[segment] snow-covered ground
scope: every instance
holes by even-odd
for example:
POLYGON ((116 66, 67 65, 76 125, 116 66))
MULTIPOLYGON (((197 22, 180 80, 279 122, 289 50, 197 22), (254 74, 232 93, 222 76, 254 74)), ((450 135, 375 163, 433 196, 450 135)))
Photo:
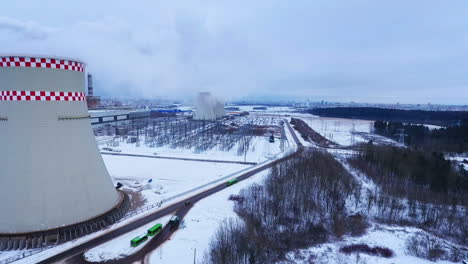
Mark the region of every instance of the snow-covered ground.
POLYGON ((233 209, 234 203, 228 199, 231 194, 237 194, 242 189, 254 183, 261 183, 270 171, 263 171, 249 178, 204 199, 196 203, 186 216, 181 224, 180 229, 167 241, 161 246, 153 252, 149 258, 150 263, 170 264, 179 263, 193 263, 195 251, 196 251, 196 263, 201 263, 204 254, 209 247, 209 243, 222 221, 228 218, 238 218, 233 209))
POLYGON ((342 240, 334 243, 330 243, 322 244, 317 246, 288 253, 287 258, 289 262, 281 262, 284 263, 316 263, 343 264, 347 263, 370 264, 407 264, 454 263, 447 261, 439 261, 435 262, 409 255, 407 251, 407 244, 412 236, 416 235, 420 236, 424 235, 433 236, 417 228, 392 226, 378 224, 374 224, 364 236, 356 237, 346 237, 342 240), (390 258, 381 257, 368 255, 363 253, 353 253, 349 255, 343 253, 339 251, 340 247, 355 244, 362 244, 366 244, 371 247, 385 247, 390 249, 394 252, 394 256, 390 258))
POLYGON ((141 194, 145 200, 143 204, 153 204, 162 200, 204 184, 218 179, 222 177, 249 167, 245 165, 237 164, 214 163, 204 162, 173 160, 134 157, 103 155, 104 161, 112 178, 116 182, 120 182, 124 185, 123 190, 129 190, 141 194), (147 182, 152 178, 152 182, 147 182))
POLYGON ((436 125, 428 124, 419 124, 405 123, 405 124, 409 125, 407 124, 416 125, 421 125, 428 128, 430 130, 438 129, 443 128, 445 127, 436 125))
POLYGON ((427 127, 429 130, 440 129, 440 128, 444 128, 445 127, 435 125, 427 124, 423 124, 423 126, 427 127))
POLYGON ((463 166, 465 170, 468 170, 468 163, 463 162, 468 160, 468 153, 464 153, 466 154, 463 156, 448 156, 446 157, 447 159, 456 161, 458 164, 463 165, 463 166))
MULTIPOLYGON (((230 151, 224 151, 218 148, 216 148, 201 152, 196 152, 193 148, 189 149, 183 148, 171 148, 167 146, 159 147, 149 147, 143 144, 142 143, 139 147, 134 143, 119 142, 119 146, 111 148, 113 149, 122 151, 122 153, 137 154, 171 157, 203 159, 220 160, 239 161, 254 162, 260 162, 265 160, 272 156, 281 152, 280 145, 280 140, 275 140, 274 144, 268 141, 268 137, 253 137, 251 144, 251 146, 245 155, 238 155, 237 151, 239 146, 235 145, 230 151)), ((101 149, 107 146, 107 142, 113 138, 108 136, 107 136, 95 137, 101 149)))
POLYGON ((344 146, 347 146, 354 142, 355 143, 368 141, 355 134, 353 138, 352 132, 360 132, 371 133, 374 121, 367 120, 351 119, 340 118, 322 117, 317 116, 309 114, 299 114, 295 113, 292 117, 300 118, 306 122, 309 126, 321 135, 332 141, 344 146))

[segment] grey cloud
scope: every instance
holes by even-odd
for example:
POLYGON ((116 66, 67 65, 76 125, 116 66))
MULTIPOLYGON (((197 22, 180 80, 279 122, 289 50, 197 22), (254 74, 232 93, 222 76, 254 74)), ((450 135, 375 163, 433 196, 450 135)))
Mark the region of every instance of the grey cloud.
POLYGON ((57 29, 42 26, 34 22, 26 21, 22 21, 15 19, 7 17, 0 17, 0 31, 8 31, 12 33, 16 33, 23 38, 28 39, 45 39, 50 34, 56 31, 57 29))
POLYGON ((123 1, 106 2, 86 0, 73 6, 73 12, 66 13, 69 7, 56 0, 44 0, 42 6, 36 6, 37 11, 25 14, 12 3, 3 4, 5 13, 14 14, 13 18, 0 18, 0 28, 31 39, 27 42, 0 35, 0 49, 4 52, 46 53, 83 58, 95 76, 97 90, 101 95, 145 97, 194 95, 199 91, 210 91, 215 95, 229 99, 240 98, 246 95, 267 95, 268 97, 310 99, 332 98, 340 101, 415 102, 464 103, 468 102, 468 21, 466 17, 467 1, 455 0, 447 3, 434 0, 396 1, 353 0, 345 1, 316 0, 281 1, 277 0, 201 1, 192 0, 163 2, 139 0, 134 3, 123 1), (56 5, 57 11, 48 11, 47 6, 56 5))

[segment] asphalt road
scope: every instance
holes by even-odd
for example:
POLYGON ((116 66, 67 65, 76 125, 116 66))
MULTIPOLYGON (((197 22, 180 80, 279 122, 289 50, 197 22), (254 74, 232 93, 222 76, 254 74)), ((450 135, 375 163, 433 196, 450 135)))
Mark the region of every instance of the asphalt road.
MULTIPOLYGON (((167 215, 175 212, 183 218, 193 204, 200 200, 224 189, 228 187, 225 182, 190 197, 184 200, 157 211, 142 218, 133 221, 121 227, 102 235, 82 244, 76 246, 56 255, 50 257, 38 263, 87 263, 82 256, 84 252, 124 234, 167 215), (186 206, 188 202, 191 206, 186 206)), ((285 122, 292 135, 294 140, 298 146, 296 152, 284 157, 266 164, 239 176, 236 178, 240 181, 250 177, 264 170, 272 167, 279 163, 292 158, 301 154, 304 149, 293 130, 287 121, 285 122)), ((138 252, 126 258, 120 260, 105 262, 108 263, 132 263, 134 257, 138 260, 143 260, 145 254, 150 252, 169 238, 172 232, 165 231, 161 236, 155 237, 154 241, 150 241, 138 252)))

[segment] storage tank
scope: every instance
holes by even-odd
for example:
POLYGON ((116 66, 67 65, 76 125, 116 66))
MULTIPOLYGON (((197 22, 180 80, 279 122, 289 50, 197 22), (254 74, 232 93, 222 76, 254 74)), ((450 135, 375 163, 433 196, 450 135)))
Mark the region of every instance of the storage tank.
POLYGON ((30 56, 0 56, 0 250, 39 247, 53 243, 60 243, 97 230, 116 221, 123 216, 129 205, 128 197, 122 192, 116 190, 108 173, 98 149, 91 129, 85 94, 85 65, 80 61, 58 58, 30 56))

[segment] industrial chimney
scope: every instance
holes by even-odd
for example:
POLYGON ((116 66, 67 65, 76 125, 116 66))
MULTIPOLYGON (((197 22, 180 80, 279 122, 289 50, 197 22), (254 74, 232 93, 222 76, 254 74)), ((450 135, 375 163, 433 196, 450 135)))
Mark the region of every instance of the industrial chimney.
POLYGON ((115 189, 98 150, 91 128, 84 92, 85 85, 84 64, 73 60, 55 58, 16 56, 0 56, 0 222, 0 250, 30 248, 63 242, 97 230, 113 223, 124 215, 130 203, 126 194, 115 189))
POLYGON ((89 97, 93 97, 94 96, 93 93, 93 84, 92 75, 90 74, 87 75, 88 85, 88 95, 89 97))

